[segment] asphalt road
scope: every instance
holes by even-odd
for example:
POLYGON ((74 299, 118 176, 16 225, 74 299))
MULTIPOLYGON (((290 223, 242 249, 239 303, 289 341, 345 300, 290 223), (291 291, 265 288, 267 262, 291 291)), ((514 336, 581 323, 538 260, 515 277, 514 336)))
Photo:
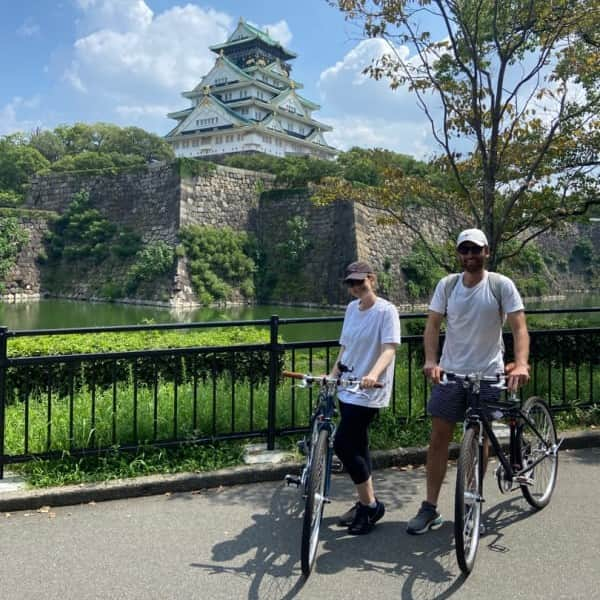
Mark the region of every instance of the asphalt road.
POLYGON ((388 513, 369 536, 353 537, 335 525, 335 516, 348 508, 352 488, 344 475, 334 478, 334 502, 326 508, 321 544, 314 572, 306 582, 301 575, 299 561, 301 504, 299 492, 278 483, 262 483, 193 493, 175 494, 0 515, 0 598, 5 600, 172 599, 358 599, 436 599, 440 598, 481 599, 600 599, 600 520, 596 514, 600 492, 600 448, 560 452, 559 481, 550 505, 540 512, 532 512, 519 493, 501 496, 489 471, 486 479, 485 534, 482 538, 474 571, 468 579, 461 578, 454 556, 452 522, 454 467, 450 468, 442 493, 441 510, 450 519, 440 530, 416 537, 405 534, 406 521, 416 512, 424 492, 424 468, 382 470, 375 473, 378 496, 386 503, 388 513))

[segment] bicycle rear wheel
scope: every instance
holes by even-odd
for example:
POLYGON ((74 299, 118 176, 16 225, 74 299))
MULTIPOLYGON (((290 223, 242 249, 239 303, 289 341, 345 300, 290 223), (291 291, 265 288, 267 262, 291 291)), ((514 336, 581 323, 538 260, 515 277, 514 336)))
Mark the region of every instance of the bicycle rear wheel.
POLYGON ((454 531, 457 561, 462 572, 467 576, 471 571, 474 564, 480 536, 482 481, 482 451, 478 442, 478 433, 474 427, 469 427, 466 431, 462 442, 458 461, 455 497, 455 510, 454 531))
POLYGON ((301 557, 301 568, 305 576, 310 575, 316 556, 320 527, 324 506, 328 448, 328 442, 330 433, 328 429, 320 429, 316 442, 311 449, 312 453, 310 471, 307 480, 307 490, 302 532, 301 557))
POLYGON ((558 454, 556 450, 557 439, 553 420, 547 405, 540 397, 533 397, 528 399, 522 409, 534 426, 535 430, 525 421, 517 436, 518 452, 521 458, 522 468, 535 464, 531 470, 524 473, 525 482, 520 485, 524 497, 531 506, 537 509, 545 507, 549 502, 553 492, 557 478, 558 460, 558 454))

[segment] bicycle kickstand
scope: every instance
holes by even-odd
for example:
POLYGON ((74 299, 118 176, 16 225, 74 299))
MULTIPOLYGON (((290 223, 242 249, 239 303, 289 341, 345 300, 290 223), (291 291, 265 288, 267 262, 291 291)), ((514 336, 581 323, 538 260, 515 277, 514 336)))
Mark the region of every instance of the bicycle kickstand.
POLYGON ((287 486, 294 484, 298 487, 300 486, 301 482, 301 478, 297 476, 288 474, 284 476, 287 486))

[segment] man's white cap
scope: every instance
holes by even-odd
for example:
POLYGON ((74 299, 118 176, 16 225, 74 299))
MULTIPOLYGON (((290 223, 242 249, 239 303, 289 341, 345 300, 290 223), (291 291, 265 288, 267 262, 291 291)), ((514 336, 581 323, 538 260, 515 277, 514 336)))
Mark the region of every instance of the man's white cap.
POLYGON ((488 246, 488 241, 486 236, 484 232, 479 229, 474 228, 468 229, 462 231, 457 238, 456 247, 460 246, 463 242, 471 242, 481 247, 488 246))

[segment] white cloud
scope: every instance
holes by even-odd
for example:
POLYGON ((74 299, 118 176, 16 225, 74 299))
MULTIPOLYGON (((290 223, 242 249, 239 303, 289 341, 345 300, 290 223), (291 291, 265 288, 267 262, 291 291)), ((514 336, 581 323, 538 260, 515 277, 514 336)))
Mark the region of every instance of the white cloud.
MULTIPOLYGON (((343 59, 321 73, 319 83, 323 113, 334 115, 328 119, 323 115, 322 120, 334 126, 334 131, 327 134, 327 141, 340 149, 347 149, 352 146, 381 147, 423 158, 429 157, 437 148, 432 136, 429 122, 417 104, 415 96, 403 87, 392 91, 387 80, 376 81, 363 73, 364 68, 370 65, 372 61, 391 51, 388 43, 380 39, 370 39, 362 41, 345 55, 343 59)), ((402 46, 395 49, 401 58, 407 59, 409 55, 408 49, 402 46)))
POLYGON ((23 24, 17 29, 17 34, 23 37, 30 37, 38 35, 40 32, 40 26, 31 19, 32 18, 27 18, 23 24))
MULTIPOLYGON (((144 115, 156 117, 160 106, 163 130, 170 126, 165 113, 187 106, 188 102, 180 99, 180 92, 193 88, 213 66, 216 55, 209 50, 208 46, 224 41, 235 25, 231 15, 211 9, 204 9, 192 4, 174 7, 155 15, 143 0, 76 0, 82 12, 81 28, 88 32, 76 40, 73 49, 73 58, 63 74, 63 80, 69 83, 77 92, 86 93, 88 101, 100 106, 113 106, 115 116, 124 119, 136 116, 140 119, 144 115)), ((285 33, 282 23, 276 24, 285 33)), ((157 118, 152 123, 155 127, 159 122, 157 118)))
POLYGON ((20 97, 15 97, 8 103, 4 107, 0 107, 0 135, 7 135, 17 132, 26 132, 41 126, 40 120, 25 119, 21 115, 22 110, 34 109, 38 107, 40 100, 38 96, 34 96, 33 98, 27 99, 20 97))
POLYGON ((99 30, 106 29, 124 32, 132 29, 139 30, 148 26, 152 23, 153 13, 144 0, 76 0, 76 4, 82 10, 82 17, 78 21, 79 29, 87 33, 99 30))
POLYGON ((283 47, 288 47, 293 37, 286 20, 281 20, 276 23, 264 25, 260 25, 250 22, 249 23, 263 31, 267 32, 272 39, 279 42, 283 47))
POLYGON ((427 159, 431 157, 435 148, 431 141, 429 124, 425 122, 391 121, 383 118, 367 116, 362 117, 357 115, 338 118, 330 118, 325 121, 333 127, 333 131, 326 134, 327 142, 341 150, 347 150, 355 146, 367 148, 383 148, 410 155, 420 159, 427 159))
POLYGON ((133 106, 123 105, 119 105, 114 109, 119 115, 136 120, 138 120, 148 116, 153 117, 164 117, 171 108, 166 105, 149 105, 141 106, 137 105, 133 106))

